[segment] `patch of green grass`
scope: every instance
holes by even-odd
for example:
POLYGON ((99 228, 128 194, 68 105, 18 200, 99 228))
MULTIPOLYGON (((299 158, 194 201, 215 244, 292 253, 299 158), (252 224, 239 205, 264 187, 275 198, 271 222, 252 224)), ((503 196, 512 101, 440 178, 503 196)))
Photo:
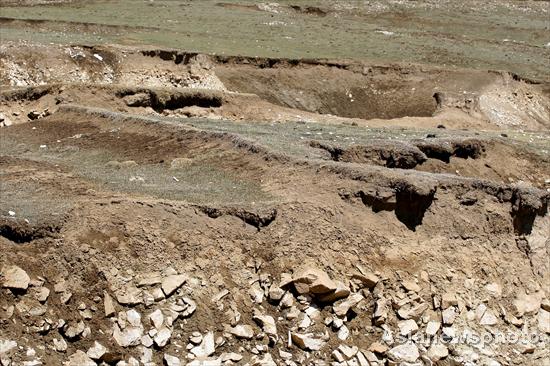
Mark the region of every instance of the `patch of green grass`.
MULTIPOLYGON (((212 157, 204 155, 184 167, 177 169, 170 169, 170 163, 148 164, 139 164, 120 167, 114 167, 107 163, 115 161, 125 161, 121 157, 104 150, 94 150, 69 148, 65 145, 58 147, 54 145, 43 148, 39 146, 32 146, 13 140, 5 139, 0 145, 0 155, 11 156, 58 165, 77 177, 82 178, 107 191, 130 193, 161 198, 203 204, 214 203, 222 203, 228 205, 249 204, 253 202, 275 202, 277 198, 265 192, 259 183, 240 177, 217 166, 212 163, 212 157)), ((21 188, 4 186, 6 192, 16 192, 40 201, 50 202, 47 190, 40 199, 26 191, 23 184, 21 188)), ((29 200, 19 197, 22 203, 29 200)), ((59 182, 59 187, 63 187, 63 182, 59 182)), ((38 188, 30 192, 39 192, 38 188)), ((64 197, 59 197, 62 202, 64 197)))
MULTIPOLYGON (((48 20, 53 23, 34 24, 25 30, 5 22, 0 29, 3 39, 23 39, 39 42, 78 42, 152 45, 219 54, 300 58, 355 58, 394 62, 414 62, 488 69, 506 69, 527 77, 547 79, 550 48, 546 47, 548 40, 548 10, 544 2, 470 1, 441 1, 435 2, 419 1, 391 2, 379 0, 369 1, 308 1, 280 0, 280 6, 265 10, 242 7, 221 7, 218 0, 183 1, 163 0, 115 0, 109 1, 87 1, 55 6, 2 7, 2 17, 48 20), (325 17, 293 11, 286 5, 318 6, 329 12, 325 17), (82 28, 65 24, 56 25, 56 21, 93 23, 127 28, 90 27, 82 28)), ((225 4, 258 5, 258 1, 240 0, 224 0, 225 4)))

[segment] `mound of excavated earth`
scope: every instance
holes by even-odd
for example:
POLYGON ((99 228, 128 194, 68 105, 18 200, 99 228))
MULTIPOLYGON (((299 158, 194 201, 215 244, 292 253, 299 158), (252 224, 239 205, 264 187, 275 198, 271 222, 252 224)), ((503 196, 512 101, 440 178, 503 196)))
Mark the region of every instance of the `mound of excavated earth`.
POLYGON ((68 366, 123 365, 347 365, 544 365, 549 358, 550 316, 550 149, 547 87, 506 73, 323 60, 283 60, 203 55, 170 50, 141 50, 118 47, 4 45, 1 49, 0 138, 0 366, 64 365, 68 366))

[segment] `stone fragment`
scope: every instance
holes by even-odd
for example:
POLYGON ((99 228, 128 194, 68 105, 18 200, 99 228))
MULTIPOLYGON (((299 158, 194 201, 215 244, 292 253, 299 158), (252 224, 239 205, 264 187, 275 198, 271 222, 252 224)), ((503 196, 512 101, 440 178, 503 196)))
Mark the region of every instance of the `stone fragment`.
POLYGON ((288 292, 284 294, 283 297, 280 302, 279 305, 281 309, 284 309, 292 307, 294 303, 294 298, 290 292, 288 292))
POLYGON ((54 338, 53 341, 54 349, 58 352, 64 352, 67 350, 68 346, 66 342, 63 338, 54 338))
POLYGON ((150 319, 152 325, 157 329, 161 329, 164 323, 164 316, 161 310, 159 309, 157 309, 149 315, 149 319, 150 319))
POLYGON ((273 284, 270 288, 268 294, 269 301, 270 300, 276 302, 281 300, 285 293, 285 291, 277 285, 273 284))
POLYGON ((253 329, 250 325, 237 325, 229 330, 229 334, 230 333, 236 337, 239 338, 245 339, 249 339, 253 338, 254 334, 253 329))
POLYGON ((277 329, 275 321, 273 317, 268 315, 263 315, 259 313, 256 313, 253 317, 254 321, 259 324, 259 325, 266 334, 276 336, 277 334, 277 329))
POLYGON ((11 265, 2 268, 3 283, 2 287, 17 290, 27 290, 30 281, 30 277, 28 275, 24 270, 17 266, 11 265))
POLYGON ((86 352, 87 356, 94 360, 100 360, 107 352, 107 348, 103 346, 103 345, 96 341, 95 341, 93 346, 86 352))
POLYGON ((175 356, 170 355, 165 353, 164 356, 164 362, 166 366, 181 366, 181 362, 179 358, 175 356))
POLYGON ((358 303, 364 299, 362 295, 359 293, 355 293, 347 298, 346 300, 342 300, 333 306, 333 310, 336 315, 340 317, 341 317, 345 316, 352 307, 357 305, 358 303))
POLYGON ((295 306, 292 306, 289 310, 286 316, 287 319, 290 320, 295 319, 299 317, 301 313, 299 309, 295 306))
POLYGON ((253 356, 251 359, 251 366, 277 366, 277 365, 270 354, 266 353, 262 358, 259 358, 259 356, 253 356))
POLYGON ((498 323, 498 319, 489 308, 483 314, 480 320, 480 325, 485 325, 490 326, 495 325, 498 323))
POLYGON ((85 330, 85 326, 84 322, 81 321, 75 324, 74 322, 70 323, 68 327, 67 326, 64 332, 64 335, 67 339, 72 340, 79 338, 85 330))
POLYGON ((178 274, 180 275, 171 275, 163 279, 161 286, 162 290, 166 297, 168 297, 171 295, 185 283, 187 279, 187 276, 182 274, 178 274))
POLYGON ((388 316, 388 303, 386 299, 384 298, 380 298, 376 301, 375 306, 375 311, 373 315, 375 325, 381 325, 385 323, 386 323, 388 316))
POLYGON ((147 364, 152 362, 153 356, 153 350, 150 349, 146 347, 141 347, 141 355, 140 360, 143 364, 147 365, 147 364))
POLYGON ((147 93, 135 93, 137 94, 133 94, 127 95, 122 98, 126 105, 130 107, 146 107, 151 105, 151 96, 147 93))
POLYGON ((457 316, 457 311, 455 307, 450 307, 445 309, 442 313, 442 318, 443 324, 448 325, 452 325, 454 322, 457 316))
POLYGON ((343 283, 339 281, 333 281, 336 285, 336 289, 333 291, 323 294, 317 296, 317 300, 321 302, 327 303, 331 303, 349 296, 351 292, 348 286, 347 286, 343 283))
POLYGON ((217 303, 221 301, 222 299, 228 295, 229 295, 229 291, 230 290, 224 289, 220 291, 214 296, 213 295, 212 302, 217 303))
POLYGON ((405 319, 411 319, 418 320, 422 315, 429 307, 430 306, 426 303, 415 304, 417 305, 409 304, 405 306, 404 306, 398 310, 398 314, 400 318, 405 319))
POLYGON ((388 347, 385 345, 379 342, 373 342, 369 347, 369 351, 379 354, 384 354, 388 351, 388 347))
POLYGON ((172 335, 172 331, 167 328, 163 328, 158 331, 158 332, 154 337, 154 343, 160 348, 166 346, 168 342, 169 342, 172 335))
POLYGON ((126 305, 131 306, 141 304, 143 301, 141 290, 136 287, 132 285, 127 285, 127 286, 119 290, 115 293, 117 300, 121 305, 126 305))
POLYGON ((114 316, 116 313, 114 302, 111 296, 106 292, 104 292, 104 308, 105 316, 108 317, 114 316))
POLYGON ((389 350, 387 353, 388 358, 393 361, 398 362, 415 362, 420 356, 418 348, 415 344, 411 342, 407 342, 407 343, 399 345, 389 350))
POLYGON ((55 283, 54 288, 54 292, 56 293, 60 293, 67 292, 68 290, 68 283, 63 279, 55 283))
POLYGON ((524 293, 526 292, 520 292, 517 296, 513 303, 514 308, 515 316, 521 317, 526 314, 532 314, 536 313, 541 306, 543 296, 540 292, 529 294, 524 293))
POLYGON ((248 292, 251 298, 256 304, 260 304, 263 302, 264 296, 264 290, 263 290, 258 282, 254 283, 254 285, 253 283, 248 292))
POLYGON ((17 342, 15 341, 10 340, 0 339, 0 355, 6 354, 12 350, 17 348, 17 342))
POLYGON ((378 276, 371 272, 364 272, 366 273, 352 275, 352 279, 356 279, 360 281, 363 285, 369 289, 373 289, 380 280, 378 276))
POLYGON ((541 308, 539 311, 537 318, 538 322, 538 330, 544 333, 550 334, 550 312, 545 310, 541 308))
POLYGON ((212 332, 208 332, 203 338, 201 344, 191 349, 191 353, 192 353, 197 357, 208 357, 214 353, 215 352, 215 348, 214 333, 212 332))
POLYGON ((359 366, 370 366, 370 362, 368 360, 364 355, 362 352, 358 352, 357 355, 357 361, 359 366))
POLYGON ((82 351, 78 350, 70 356, 68 360, 69 361, 64 362, 63 365, 68 366, 97 366, 96 362, 95 362, 87 356, 87 354, 82 351))
POLYGON ((38 287, 34 289, 33 294, 34 298, 38 301, 42 303, 46 302, 50 294, 50 290, 46 287, 38 287))
POLYGON ((437 321, 429 321, 426 327, 426 334, 429 336, 435 336, 440 328, 441 327, 441 323, 437 321))
POLYGON ((436 362, 447 357, 449 354, 449 352, 447 348, 444 344, 439 343, 435 343, 428 349, 427 354, 428 357, 431 361, 436 362))
POLYGON ((60 301, 64 304, 67 304, 71 299, 73 295, 72 292, 71 292, 65 291, 67 292, 63 292, 60 297, 60 301))
POLYGON ((492 296, 496 297, 500 297, 502 293, 502 288, 499 284, 495 283, 490 283, 486 285, 485 288, 492 296))
POLYGON ((338 349, 337 349, 333 351, 331 355, 334 360, 339 363, 342 363, 346 361, 346 359, 341 353, 338 349))
POLYGON ((442 295, 441 302, 441 307, 443 310, 448 308, 451 306, 457 306, 458 304, 458 300, 455 293, 446 293, 442 295))
POLYGON ((138 288, 139 287, 148 286, 152 286, 156 285, 161 284, 162 280, 160 273, 156 272, 147 272, 149 273, 145 273, 138 275, 136 278, 138 288))
POLYGON ((142 327, 141 318, 141 314, 134 309, 133 309, 126 311, 126 319, 131 326, 138 327, 142 327))
POLYGON ((338 347, 338 351, 344 356, 345 360, 349 360, 353 358, 357 354, 359 350, 357 346, 353 346, 341 345, 338 347))
POLYGON ((221 354, 220 359, 222 363, 227 361, 238 362, 242 360, 243 358, 244 357, 240 354, 232 352, 228 352, 230 353, 225 353, 221 354))
POLYGON ((122 330, 120 328, 117 324, 113 324, 113 337, 119 346, 123 347, 138 346, 141 342, 141 338, 143 335, 143 328, 141 327, 128 326, 122 330))
POLYGON ((414 281, 410 280, 407 280, 402 282, 402 286, 408 291, 415 292, 417 293, 421 291, 421 287, 414 281))
POLYGON ((320 338, 311 333, 304 334, 292 333, 291 336, 292 342, 302 349, 308 351, 319 351, 325 342, 320 338))
POLYGON ((418 331, 418 326, 416 322, 412 319, 408 319, 408 320, 401 321, 397 324, 400 330, 400 334, 404 336, 405 336, 416 333, 417 329, 418 331))
POLYGON ((349 337, 350 333, 350 332, 347 326, 343 325, 344 326, 340 327, 337 333, 337 338, 343 341, 344 341, 349 337))
POLYGON ((323 271, 319 269, 310 267, 303 270, 298 273, 293 277, 292 282, 294 284, 296 291, 300 294, 308 294, 317 295, 337 291, 337 286, 335 282, 331 280, 329 276, 323 271))

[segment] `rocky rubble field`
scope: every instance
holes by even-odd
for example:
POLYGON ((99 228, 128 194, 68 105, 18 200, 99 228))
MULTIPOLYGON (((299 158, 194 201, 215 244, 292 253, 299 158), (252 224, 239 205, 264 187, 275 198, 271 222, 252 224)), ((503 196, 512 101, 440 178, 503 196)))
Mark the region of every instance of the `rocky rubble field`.
MULTIPOLYGON (((75 289, 63 278, 50 278, 28 273, 17 265, 2 268, 2 323, 19 334, 3 333, 0 339, 0 359, 3 366, 61 364, 70 366, 118 365, 247 365, 409 365, 455 364, 468 365, 502 365, 495 358, 507 360, 512 364, 521 364, 528 358, 544 364, 549 357, 548 340, 550 332, 550 302, 541 287, 514 294, 497 284, 466 277, 460 290, 439 288, 426 270, 412 277, 396 272, 387 277, 358 266, 345 278, 334 279, 322 270, 312 267, 274 276, 263 270, 261 263, 247 263, 243 271, 249 281, 238 288, 223 288, 210 299, 198 300, 195 294, 204 292, 204 282, 199 278, 168 268, 161 272, 134 273, 130 270, 113 268, 97 274, 107 284, 102 293, 88 295, 84 289, 75 289), (199 308, 209 308, 220 316, 208 322, 214 326, 208 327, 193 319, 202 316, 199 308)), ((451 270, 447 275, 451 279, 455 274, 451 270)))

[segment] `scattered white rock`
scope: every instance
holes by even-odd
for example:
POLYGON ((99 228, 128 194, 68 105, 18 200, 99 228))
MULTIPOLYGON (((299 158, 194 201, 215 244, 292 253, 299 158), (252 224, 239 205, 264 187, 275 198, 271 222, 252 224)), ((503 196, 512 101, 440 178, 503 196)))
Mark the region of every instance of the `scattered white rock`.
POLYGON ((277 334, 277 329, 275 321, 273 317, 268 315, 263 315, 259 313, 255 313, 253 320, 257 322, 266 334, 276 336, 277 334))
POLYGON ((441 323, 437 321, 429 321, 426 327, 426 334, 429 336, 435 336, 440 328, 441 327, 441 323))
POLYGON ((427 354, 428 357, 431 361, 436 362, 447 357, 449 355, 449 351, 445 345, 440 343, 435 343, 437 344, 434 344, 428 349, 427 354))
POLYGON ((335 282, 331 280, 329 276, 323 271, 316 268, 307 268, 297 273, 293 278, 292 282, 296 290, 300 294, 305 294, 320 295, 329 293, 337 290, 337 286, 335 282))
POLYGON ((164 316, 161 310, 159 309, 157 309, 149 315, 149 318, 153 326, 157 329, 161 329, 164 323, 164 316))
POLYGON ((454 322, 457 316, 457 311, 455 307, 450 307, 445 309, 442 313, 442 318, 443 324, 448 325, 452 325, 454 322))
POLYGON ((165 353, 164 356, 164 361, 166 365, 167 366, 181 366, 181 362, 179 358, 175 356, 170 355, 165 353))
POLYGON ((244 357, 240 354, 232 352, 228 353, 223 353, 220 357, 221 362, 223 363, 228 361, 237 362, 241 361, 243 358, 244 357))
POLYGON ((418 325, 417 325, 416 321, 412 320, 413 319, 409 319, 407 320, 401 321, 397 324, 400 330, 400 334, 404 336, 405 336, 416 333, 418 329, 418 325))
POLYGON ((67 350, 68 346, 66 342, 63 338, 55 338, 53 339, 54 349, 58 352, 64 352, 67 350))
POLYGON ((17 347, 17 343, 16 341, 8 340, 4 340, 0 339, 0 355, 6 354, 17 347))
POLYGON ((169 341, 172 335, 172 331, 167 328, 163 328, 158 331, 158 332, 154 337, 154 343, 160 348, 164 347, 169 341))
POLYGON ((296 344, 300 348, 304 350, 317 351, 321 349, 325 342, 320 338, 311 333, 305 334, 292 333, 291 336, 292 342, 296 344))
POLYGON ((192 348, 191 351, 195 356, 200 357, 208 357, 212 355, 215 351, 215 347, 214 334, 213 332, 208 332, 203 338, 201 344, 198 346, 192 348))
POLYGON ((172 294, 178 289, 186 282, 188 276, 181 274, 178 275, 171 275, 163 279, 161 285, 162 290, 166 297, 168 297, 172 294))
POLYGON ((98 360, 102 358, 107 352, 107 348, 103 346, 103 345, 96 341, 95 341, 93 346, 86 353, 88 357, 94 360, 98 360))
POLYGON ((517 296, 513 303, 516 316, 520 317, 526 314, 533 314, 538 311, 541 306, 542 300, 542 294, 538 292, 530 294, 526 294, 525 292, 520 292, 517 296))
POLYGON ((544 333, 550 334, 550 312, 545 310, 541 308, 539 311, 538 316, 538 330, 544 333))
POLYGON ((97 366, 96 362, 95 362, 86 355, 87 354, 82 351, 78 350, 70 356, 68 361, 63 364, 66 366, 97 366))
POLYGON ((119 346, 123 347, 138 346, 141 342, 141 338, 143 335, 143 328, 139 327, 129 326, 121 330, 118 324, 115 323, 113 326, 113 337, 119 346))
POLYGON ((393 361, 398 362, 415 362, 420 356, 418 348, 415 344, 411 342, 407 342, 407 343, 397 346, 391 349, 387 353, 388 357, 393 361))
POLYGON ((345 316, 352 307, 356 305, 364 299, 364 297, 359 293, 355 293, 347 298, 346 300, 342 300, 334 305, 333 308, 334 313, 338 316, 341 317, 345 316))
POLYGON ((239 338, 245 339, 249 339, 253 338, 254 334, 253 328, 249 325, 237 325, 229 330, 229 334, 230 333, 236 337, 239 338))
POLYGON ((118 302, 122 305, 126 305, 131 306, 141 304, 143 301, 142 293, 140 289, 132 285, 128 285, 123 288, 119 289, 116 293, 116 297, 118 302))
POLYGON ((10 265, 12 266, 7 266, 2 269, 3 283, 3 287, 16 290, 27 290, 28 286, 29 286, 30 278, 26 272, 26 271, 15 265, 10 265))

